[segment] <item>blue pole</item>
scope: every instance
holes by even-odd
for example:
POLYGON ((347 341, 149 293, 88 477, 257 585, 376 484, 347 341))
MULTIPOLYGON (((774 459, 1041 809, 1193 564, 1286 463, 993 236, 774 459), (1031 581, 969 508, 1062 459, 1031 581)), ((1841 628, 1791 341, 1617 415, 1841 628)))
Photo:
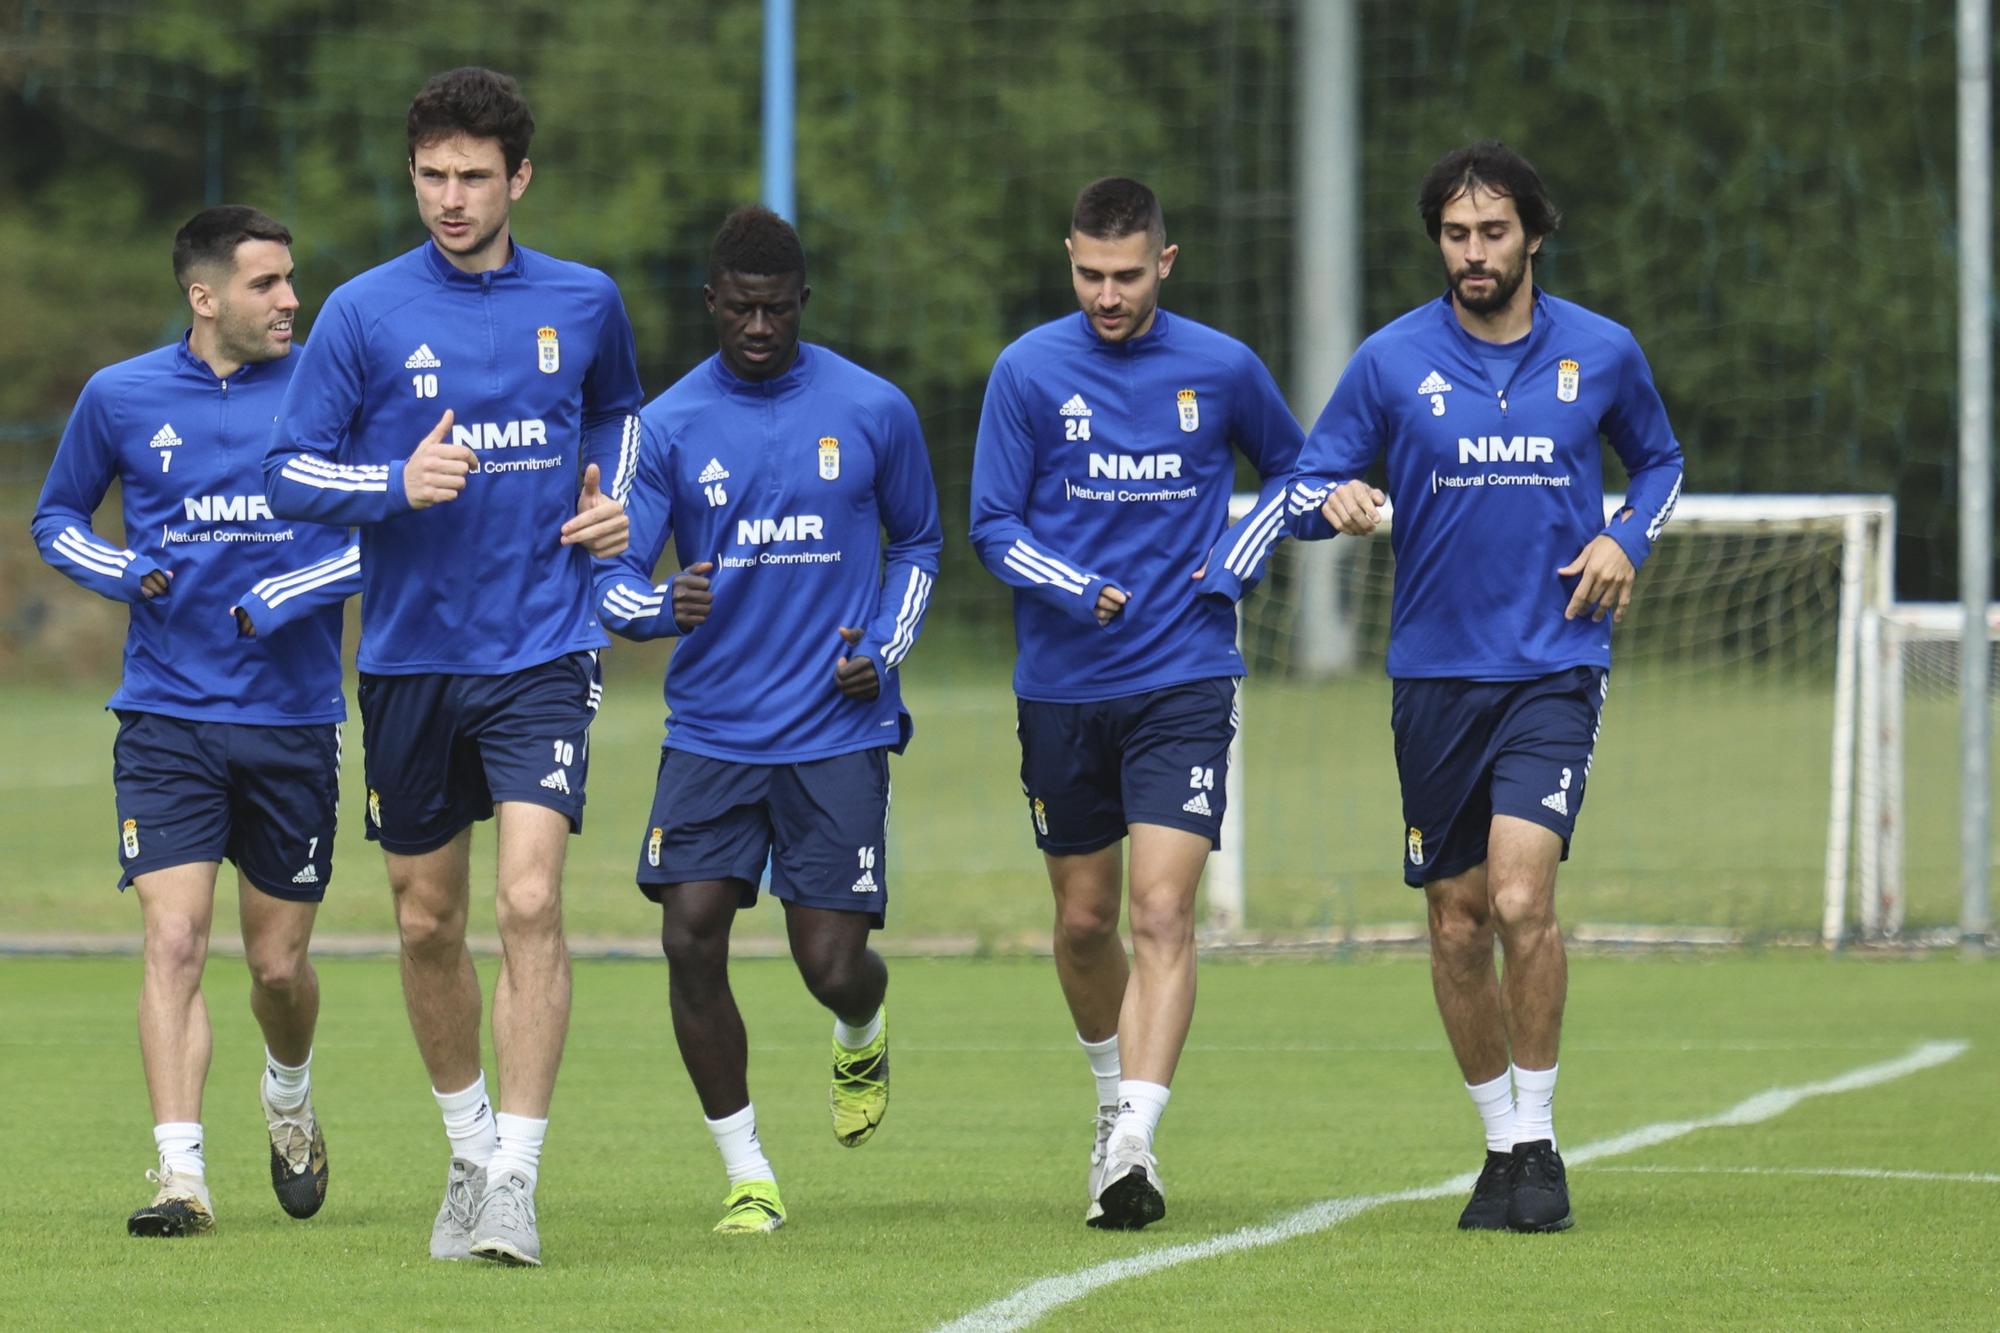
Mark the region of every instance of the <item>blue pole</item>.
POLYGON ((793 0, 764 0, 764 26, 762 124, 763 157, 762 170, 764 203, 786 220, 795 220, 794 144, 795 94, 793 0))

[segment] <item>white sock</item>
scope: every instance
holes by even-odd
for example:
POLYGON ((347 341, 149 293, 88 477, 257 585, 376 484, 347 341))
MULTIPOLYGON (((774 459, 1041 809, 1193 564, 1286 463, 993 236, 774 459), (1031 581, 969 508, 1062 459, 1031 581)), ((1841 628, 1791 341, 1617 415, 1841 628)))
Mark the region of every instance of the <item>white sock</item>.
POLYGON ((1144 1081, 1127 1079, 1120 1081, 1117 1088, 1119 1111, 1111 1136, 1113 1141, 1126 1136, 1138 1136, 1150 1151, 1152 1140, 1170 1095, 1169 1086, 1144 1081))
POLYGON ((1096 1082, 1097 1092, 1097 1104, 1101 1107, 1117 1106, 1119 1099, 1121 1072, 1117 1035, 1115 1031, 1110 1037, 1098 1042, 1087 1041, 1078 1033, 1078 1041, 1085 1054, 1096 1082))
POLYGON ((1465 1084, 1466 1090, 1483 1120, 1487 1149, 1491 1151, 1503 1153, 1510 1151, 1513 1145, 1516 1119, 1514 1097, 1510 1073, 1504 1070, 1500 1076, 1479 1085, 1465 1084))
POLYGON ((746 1104, 744 1108, 720 1119, 703 1119, 722 1157, 731 1189, 747 1180, 765 1179, 775 1180, 774 1170, 762 1150, 756 1126, 754 1104, 746 1104))
POLYGON ((850 1026, 836 1015, 834 1023, 834 1038, 845 1050, 856 1051, 864 1049, 875 1040, 882 1030, 883 1014, 880 1006, 865 1026, 857 1028, 850 1026))
POLYGON ((1547 1139, 1553 1150, 1556 1146, 1552 1107, 1559 1065, 1545 1070, 1529 1070, 1513 1065, 1512 1076, 1516 1093, 1515 1123, 1512 1137, 1515 1145, 1547 1139))
POLYGON ((441 1111, 453 1155, 484 1167, 490 1163, 497 1146, 496 1128, 482 1072, 473 1084, 458 1092, 446 1093, 434 1090, 434 1096, 441 1111))
POLYGON ((266 1070, 263 1082, 264 1097, 273 1107, 285 1110, 295 1109, 303 1105, 309 1093, 312 1052, 297 1066, 284 1065, 266 1047, 266 1070))
POLYGON ((539 1161, 549 1121, 501 1112, 494 1117, 497 1145, 487 1166, 489 1183, 513 1171, 525 1176, 531 1192, 537 1184, 539 1161))
POLYGON ((168 1122, 155 1125, 154 1136, 162 1167, 176 1175, 205 1177, 205 1162, 203 1154, 203 1128, 200 1122, 168 1122))

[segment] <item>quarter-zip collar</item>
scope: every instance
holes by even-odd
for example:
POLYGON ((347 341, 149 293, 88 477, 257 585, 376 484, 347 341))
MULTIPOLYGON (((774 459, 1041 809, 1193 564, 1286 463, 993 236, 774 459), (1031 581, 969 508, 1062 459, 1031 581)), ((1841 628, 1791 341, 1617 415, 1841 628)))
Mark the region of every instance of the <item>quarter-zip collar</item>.
POLYGON ((510 237, 510 254, 506 263, 495 269, 476 274, 464 272, 451 263, 433 240, 427 239, 422 247, 429 270, 438 281, 448 286, 487 288, 499 280, 517 278, 523 276, 525 248, 510 237))
POLYGON ((727 395, 755 399, 774 399, 804 390, 811 382, 814 369, 814 352, 811 344, 801 341, 792 364, 781 375, 765 380, 746 380, 730 369, 719 352, 709 358, 711 379, 717 389, 727 395))
POLYGON ((1537 285, 1532 288, 1533 300, 1530 332, 1520 342, 1521 354, 1512 364, 1505 382, 1496 383, 1491 380, 1492 368, 1480 349, 1495 346, 1476 338, 1464 328, 1457 318, 1448 288, 1437 306, 1439 321, 1447 327, 1465 361, 1487 380, 1494 392, 1503 417, 1508 412, 1508 396, 1513 380, 1519 377, 1522 370, 1530 366, 1546 341, 1555 322, 1554 313, 1541 288, 1537 285))
MULTIPOLYGON (((1468 332, 1459 321, 1454 310, 1452 293, 1448 289, 1440 298, 1437 306, 1440 322, 1448 327, 1461 350, 1469 357, 1477 357, 1483 341, 1468 332)), ((1532 354, 1544 338, 1548 326, 1554 322, 1554 315, 1542 289, 1537 285, 1532 288, 1533 298, 1530 331, 1523 340, 1524 354, 1532 354)))
POLYGON ((1106 340, 1097 333, 1087 314, 1080 309, 1071 317, 1077 330, 1088 348, 1104 355, 1130 357, 1147 353, 1156 348, 1165 346, 1169 340, 1172 318, 1164 307, 1156 307, 1152 324, 1145 333, 1135 338, 1112 342, 1106 340))
POLYGON ((191 377, 207 384, 226 387, 230 384, 241 384, 252 381, 268 373, 273 362, 246 362, 228 377, 218 377, 208 363, 191 351, 191 328, 184 332, 177 346, 176 363, 177 373, 191 377))

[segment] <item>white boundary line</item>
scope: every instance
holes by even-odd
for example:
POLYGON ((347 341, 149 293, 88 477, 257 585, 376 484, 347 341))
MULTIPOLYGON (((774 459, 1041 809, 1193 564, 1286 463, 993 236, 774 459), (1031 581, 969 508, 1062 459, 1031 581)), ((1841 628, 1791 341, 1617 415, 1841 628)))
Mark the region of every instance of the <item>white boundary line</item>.
POLYGON ((1792 1176, 1986 1184, 2000 1185, 2000 1174, 1965 1172, 1958 1173, 1870 1168, 1813 1168, 1690 1166, 1612 1166, 1601 1168, 1605 1172, 1640 1174, 1750 1175, 1767 1176, 1792 1176))
MULTIPOLYGON (((1320 1232, 1382 1205, 1427 1200, 1459 1194, 1471 1187, 1477 1173, 1468 1172, 1428 1186, 1396 1192, 1331 1199, 1312 1204, 1272 1223, 1248 1227, 1200 1241, 1176 1245, 1040 1280, 943 1325, 937 1333, 995 1333, 1026 1328, 1053 1311, 1108 1285, 1188 1263, 1269 1245, 1320 1232)), ((1687 1120, 1660 1122, 1578 1147, 1564 1155, 1572 1166, 1657 1145, 1703 1129, 1746 1126, 1773 1119, 1810 1098, 1855 1091, 1890 1082, 1954 1060, 1969 1048, 1968 1041, 1926 1041, 1896 1059, 1860 1067, 1824 1081, 1765 1090, 1713 1115, 1687 1120)))

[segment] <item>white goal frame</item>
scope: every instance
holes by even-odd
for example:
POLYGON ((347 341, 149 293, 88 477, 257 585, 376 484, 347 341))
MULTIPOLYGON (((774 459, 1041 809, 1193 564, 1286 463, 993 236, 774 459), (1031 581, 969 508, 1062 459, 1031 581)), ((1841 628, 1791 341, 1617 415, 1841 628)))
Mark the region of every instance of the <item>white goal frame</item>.
MULTIPOLYGON (((1900 804, 1892 804, 1890 784, 1900 777, 1900 732, 1896 733, 1893 768, 1886 765, 1884 714, 1887 625, 1894 598, 1896 508, 1893 496, 1822 494, 1684 494, 1670 519, 1675 532, 1693 529, 1722 533, 1814 529, 1840 533, 1842 540, 1821 939, 1830 948, 1849 938, 1850 878, 1863 934, 1879 931, 1885 903, 1884 874, 1893 842, 1895 874, 1901 876, 1900 804)), ((1221 848, 1212 854, 1207 871, 1207 932, 1224 940, 1242 934, 1245 908, 1243 745, 1241 726, 1231 744, 1221 848)), ((1251 511, 1257 495, 1237 492, 1230 501, 1230 522, 1237 522, 1251 511)), ((1386 504, 1375 540, 1384 539, 1393 520, 1393 507, 1386 504)), ((1607 523, 1622 503, 1622 498, 1606 500, 1607 523)), ((1892 707, 1900 718, 1900 674, 1892 707)), ((1895 879, 1892 898, 1900 904, 1900 878, 1895 879)))
MULTIPOLYGON (((1861 929, 1865 938, 1895 939, 1903 931, 1906 894, 1904 879, 1905 775, 1903 750, 1905 685, 1903 673, 1905 644, 1926 641, 1963 645, 1966 610, 1957 602, 1894 602, 1881 613, 1881 629, 1873 645, 1879 659, 1880 799, 1874 814, 1878 825, 1877 850, 1880 862, 1875 897, 1861 900, 1861 929)), ((1990 645, 2000 643, 2000 602, 1988 605, 1984 641, 1990 645)), ((1971 930, 1972 922, 1961 920, 1962 929, 1971 930)))

